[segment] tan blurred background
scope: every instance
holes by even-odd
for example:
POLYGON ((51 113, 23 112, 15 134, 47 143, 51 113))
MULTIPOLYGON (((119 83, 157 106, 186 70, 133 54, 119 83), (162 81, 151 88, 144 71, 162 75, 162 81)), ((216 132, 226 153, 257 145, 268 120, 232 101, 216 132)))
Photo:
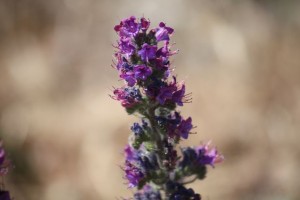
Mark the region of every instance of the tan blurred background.
POLYGON ((207 178, 192 185, 202 195, 204 200, 300 200, 300 134, 300 5, 297 1, 263 0, 242 1, 236 0, 219 1, 215 0, 65 0, 1 0, 0 5, 0 130, 9 157, 14 166, 6 180, 6 187, 10 189, 16 200, 111 200, 132 195, 132 191, 128 190, 120 166, 122 162, 122 150, 127 141, 130 123, 137 119, 132 116, 128 116, 118 103, 109 97, 113 86, 120 85, 116 71, 110 67, 116 35, 113 31, 113 27, 121 19, 131 15, 144 16, 151 19, 153 28, 162 20, 176 30, 173 40, 180 52, 173 61, 180 79, 186 80, 188 91, 193 93, 193 103, 185 105, 182 111, 184 116, 192 115, 198 134, 192 135, 186 144, 198 145, 202 141, 211 140, 225 156, 225 162, 214 169, 210 169, 207 178))

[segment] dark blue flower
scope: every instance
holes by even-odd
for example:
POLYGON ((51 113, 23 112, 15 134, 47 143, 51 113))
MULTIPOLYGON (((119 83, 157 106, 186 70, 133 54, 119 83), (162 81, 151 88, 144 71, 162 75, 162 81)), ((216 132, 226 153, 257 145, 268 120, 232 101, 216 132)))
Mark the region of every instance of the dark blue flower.
POLYGON ((183 155, 183 159, 182 160, 179 164, 179 166, 183 168, 187 166, 192 166, 199 167, 207 165, 211 165, 213 168, 215 164, 223 161, 223 156, 218 153, 216 149, 217 148, 211 148, 209 147, 209 143, 200 146, 196 148, 191 148, 189 147, 182 150, 183 155))
POLYGON ((131 126, 131 130, 135 133, 134 134, 138 136, 138 135, 142 135, 144 132, 143 128, 137 123, 134 123, 132 127, 131 126))
POLYGON ((148 123, 143 119, 142 121, 142 125, 143 129, 148 129, 149 127, 148 128, 148 123))
POLYGON ((193 189, 189 188, 190 189, 185 188, 182 184, 175 182, 170 181, 166 184, 167 186, 167 190, 171 193, 169 198, 167 199, 170 200, 201 200, 201 196, 199 194, 195 193, 193 189))
POLYGON ((140 158, 140 164, 143 169, 148 172, 152 170, 154 171, 159 168, 157 157, 158 156, 154 153, 152 152, 142 156, 140 158))
POLYGON ((159 93, 160 89, 161 88, 167 85, 166 84, 166 83, 160 80, 155 77, 151 77, 152 81, 152 83, 148 85, 145 89, 146 95, 150 98, 151 98, 155 99, 156 97, 159 93))
POLYGON ((192 165, 197 161, 198 156, 195 150, 195 149, 189 147, 182 149, 183 158, 179 165, 183 168, 187 166, 192 165))

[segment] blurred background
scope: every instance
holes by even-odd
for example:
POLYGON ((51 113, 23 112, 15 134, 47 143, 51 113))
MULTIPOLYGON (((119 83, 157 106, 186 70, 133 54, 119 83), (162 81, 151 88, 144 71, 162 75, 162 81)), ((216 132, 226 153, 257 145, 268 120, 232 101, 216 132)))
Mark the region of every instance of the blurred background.
POLYGON ((233 0, 222 1, 212 0, 154 0, 150 1, 118 0, 1 0, 0 5, 0 131, 8 156, 14 165, 6 179, 6 188, 10 190, 16 200, 111 200, 132 196, 132 191, 128 190, 120 166, 123 161, 122 150, 127 141, 130 124, 137 119, 133 116, 128 116, 119 103, 110 98, 113 86, 121 85, 116 71, 111 68, 113 49, 117 36, 113 30, 114 25, 124 18, 132 15, 149 18, 154 28, 162 20, 175 29, 175 33, 172 39, 181 52, 172 61, 177 70, 178 78, 186 80, 187 90, 193 94, 193 103, 185 105, 181 112, 185 116, 192 116, 197 133, 181 145, 196 145, 211 140, 225 156, 226 160, 214 169, 210 169, 206 179, 192 184, 196 191, 203 195, 203 200, 300 200, 300 137, 299 133, 300 127, 300 1, 260 0, 243 1, 233 0))

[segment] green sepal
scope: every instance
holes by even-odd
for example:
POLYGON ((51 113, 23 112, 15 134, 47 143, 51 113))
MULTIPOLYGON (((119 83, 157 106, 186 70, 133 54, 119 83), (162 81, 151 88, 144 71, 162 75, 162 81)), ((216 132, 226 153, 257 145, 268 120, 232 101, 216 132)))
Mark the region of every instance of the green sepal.
POLYGON ((144 144, 145 148, 149 151, 153 151, 155 148, 155 144, 152 142, 146 141, 148 142, 144 142, 144 144))
POLYGON ((140 180, 137 186, 138 190, 141 190, 148 181, 145 177, 144 179, 140 180))
POLYGON ((147 36, 146 41, 148 44, 153 45, 157 45, 157 41, 155 36, 155 32, 154 31, 150 31, 147 36))
POLYGON ((151 173, 151 178, 153 182, 154 183, 158 185, 161 185, 165 183, 167 179, 168 176, 167 175, 163 170, 158 170, 153 173, 151 173))
POLYGON ((127 108, 126 107, 126 112, 130 115, 134 113, 136 111, 137 107, 135 106, 127 108))
POLYGON ((176 103, 172 102, 168 102, 163 106, 166 108, 170 110, 175 110, 176 106, 176 103))
POLYGON ((132 106, 133 107, 126 108, 126 112, 130 115, 133 114, 138 111, 139 113, 141 109, 142 109, 145 102, 145 100, 142 100, 142 101, 132 106))
POLYGON ((201 180, 205 178, 206 177, 207 169, 207 168, 204 164, 203 166, 198 167, 195 173, 196 173, 196 174, 199 180, 200 179, 201 180))
POLYGON ((138 140, 134 140, 134 143, 133 141, 132 145, 134 149, 139 149, 139 148, 142 143, 142 142, 138 140))

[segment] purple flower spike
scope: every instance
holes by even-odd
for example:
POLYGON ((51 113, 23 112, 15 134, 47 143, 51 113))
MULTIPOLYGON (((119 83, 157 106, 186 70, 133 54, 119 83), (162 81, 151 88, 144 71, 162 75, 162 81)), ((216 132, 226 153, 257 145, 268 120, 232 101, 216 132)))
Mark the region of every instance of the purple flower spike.
POLYGON ((159 25, 159 28, 157 28, 155 35, 157 42, 162 41, 164 40, 169 41, 170 37, 169 39, 169 35, 173 33, 174 31, 175 30, 170 27, 166 27, 164 23, 162 21, 159 25))
POLYGON ((138 65, 134 67, 134 71, 135 77, 136 79, 145 80, 152 74, 152 69, 144 65, 138 65))
MULTIPOLYGON (((138 188, 131 200, 201 200, 201 196, 195 192, 192 188, 185 188, 185 184, 192 182, 196 179, 204 179, 207 172, 206 168, 207 164, 213 166, 217 163, 222 161, 223 157, 219 154, 215 148, 209 148, 209 144, 204 145, 197 148, 188 147, 181 149, 181 153, 177 151, 177 147, 183 139, 188 139, 193 128, 191 117, 186 118, 182 117, 178 108, 184 104, 191 102, 190 93, 186 94, 186 84, 182 81, 177 83, 176 76, 173 74, 174 68, 171 67, 170 57, 179 52, 171 50, 172 46, 169 40, 174 30, 161 21, 158 28, 150 29, 150 21, 143 17, 138 20, 133 16, 121 21, 115 28, 119 38, 116 46, 115 59, 112 66, 118 71, 120 77, 125 83, 123 87, 114 89, 112 98, 119 101, 129 115, 133 114, 141 119, 141 122, 136 122, 130 127, 131 133, 128 144, 124 150, 125 160, 123 167, 126 179, 130 188, 134 187, 138 188)), ((0 165, 1 163, 1 156, 3 153, 0 148, 0 165)))
POLYGON ((142 49, 138 51, 138 54, 144 62, 148 62, 150 60, 155 58, 156 56, 157 46, 153 46, 146 43, 144 45, 143 43, 142 49))

